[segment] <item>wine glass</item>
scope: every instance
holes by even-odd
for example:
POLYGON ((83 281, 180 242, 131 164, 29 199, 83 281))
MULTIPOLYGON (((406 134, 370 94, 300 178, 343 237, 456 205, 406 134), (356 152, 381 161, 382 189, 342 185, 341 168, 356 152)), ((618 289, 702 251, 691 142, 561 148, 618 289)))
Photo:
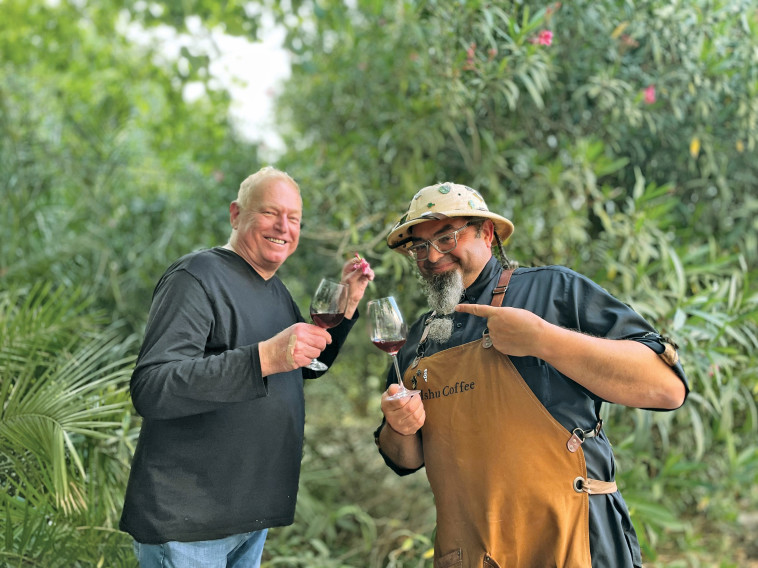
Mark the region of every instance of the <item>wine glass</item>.
POLYGON ((368 316, 371 340, 374 345, 387 353, 392 357, 400 388, 390 399, 405 398, 421 391, 406 389, 403 383, 396 355, 406 341, 407 331, 407 326, 393 296, 391 296, 370 301, 368 305, 368 316))
MULTIPOLYGON (((335 327, 343 320, 346 307, 348 287, 346 285, 326 279, 322 279, 319 284, 312 298, 310 305, 310 315, 314 324, 324 329, 335 327)), ((305 367, 317 371, 324 371, 328 369, 326 365, 315 358, 305 367)))

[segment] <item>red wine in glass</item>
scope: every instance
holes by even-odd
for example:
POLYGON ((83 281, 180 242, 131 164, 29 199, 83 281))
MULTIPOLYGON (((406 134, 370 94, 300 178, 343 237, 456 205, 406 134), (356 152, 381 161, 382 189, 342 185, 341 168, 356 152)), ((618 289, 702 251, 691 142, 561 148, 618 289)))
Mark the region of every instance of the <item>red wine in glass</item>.
POLYGON ((344 313, 319 313, 311 312, 310 315, 314 324, 324 329, 335 327, 344 319, 344 313))
POLYGON ((404 386, 396 355, 402 346, 406 343, 407 335, 407 326, 394 298, 390 297, 369 301, 368 306, 369 333, 373 344, 390 355, 392 359, 400 388, 390 399, 402 398, 407 397, 419 392, 418 390, 408 390, 404 386))
MULTIPOLYGON (((319 284, 312 298, 309 311, 314 324, 324 329, 328 329, 337 325, 344 319, 344 313, 346 308, 348 287, 346 285, 326 279, 322 279, 319 284)), ((325 371, 328 367, 317 359, 313 359, 306 367, 313 370, 320 371, 325 371)))
POLYGON ((372 342, 375 346, 384 351, 390 355, 396 355, 402 346, 406 343, 405 339, 391 341, 387 340, 380 340, 373 340, 372 342))

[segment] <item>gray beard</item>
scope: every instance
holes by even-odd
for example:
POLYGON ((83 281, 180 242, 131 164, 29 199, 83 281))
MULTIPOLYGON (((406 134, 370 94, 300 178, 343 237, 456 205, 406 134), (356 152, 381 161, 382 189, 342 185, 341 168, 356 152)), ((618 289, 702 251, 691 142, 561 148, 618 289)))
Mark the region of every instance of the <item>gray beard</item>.
POLYGON ((458 269, 424 279, 424 291, 429 305, 437 314, 430 324, 428 338, 439 343, 444 343, 450 339, 453 328, 453 322, 452 317, 440 317, 453 315, 455 306, 459 303, 464 290, 462 275, 458 269))
POLYGON ((444 343, 448 341, 452 335, 453 325, 453 320, 449 317, 442 317, 444 318, 435 317, 430 324, 429 329, 428 338, 438 343, 444 343))

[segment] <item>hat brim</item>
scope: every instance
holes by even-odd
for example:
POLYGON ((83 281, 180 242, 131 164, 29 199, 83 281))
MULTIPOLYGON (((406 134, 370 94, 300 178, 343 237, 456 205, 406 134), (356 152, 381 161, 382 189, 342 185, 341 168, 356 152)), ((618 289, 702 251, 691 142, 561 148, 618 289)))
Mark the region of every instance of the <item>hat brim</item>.
POLYGON ((511 221, 497 214, 487 211, 473 211, 469 209, 464 210, 458 210, 446 211, 444 214, 435 212, 428 212, 421 216, 410 220, 406 220, 400 223, 395 225, 387 237, 387 243, 390 249, 403 254, 407 254, 407 250, 412 242, 412 235, 410 229, 414 226, 424 222, 456 217, 483 218, 489 219, 494 222, 495 230, 502 243, 513 233, 514 227, 511 221))

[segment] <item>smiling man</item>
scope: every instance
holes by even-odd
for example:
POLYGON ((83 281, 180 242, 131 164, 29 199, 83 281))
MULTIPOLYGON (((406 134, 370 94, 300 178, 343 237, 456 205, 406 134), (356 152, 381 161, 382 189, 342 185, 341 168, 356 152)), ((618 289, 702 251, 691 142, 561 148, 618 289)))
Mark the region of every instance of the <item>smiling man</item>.
POLYGON ((133 536, 136 554, 142 567, 258 567, 268 528, 293 523, 303 443, 304 417, 303 379, 324 374, 304 368, 314 357, 331 366, 355 321, 356 309, 373 274, 370 267, 356 271, 356 258, 343 265, 342 281, 349 285, 349 299, 343 323, 327 331, 305 322, 285 285, 274 273, 298 249, 303 205, 297 183, 285 173, 268 166, 244 180, 230 208, 231 236, 225 246, 195 252, 181 258, 166 271, 156 286, 143 342, 131 382, 132 400, 143 420, 127 488, 120 528, 133 536))
POLYGON ((490 211, 478 191, 464 185, 444 183, 420 189, 386 239, 390 248, 411 258, 419 272, 431 310, 414 323, 398 358, 404 384, 420 392, 412 397, 391 399, 398 389, 394 372, 389 373, 381 404, 384 420, 374 436, 386 463, 401 476, 425 467, 437 508, 434 554, 434 568, 590 568, 629 568, 641 566, 639 545, 626 506, 616 486, 614 453, 602 427, 601 407, 604 402, 660 410, 677 408, 684 402, 688 388, 674 346, 631 309, 585 277, 563 266, 511 269, 500 244, 514 231, 511 221, 490 211))

